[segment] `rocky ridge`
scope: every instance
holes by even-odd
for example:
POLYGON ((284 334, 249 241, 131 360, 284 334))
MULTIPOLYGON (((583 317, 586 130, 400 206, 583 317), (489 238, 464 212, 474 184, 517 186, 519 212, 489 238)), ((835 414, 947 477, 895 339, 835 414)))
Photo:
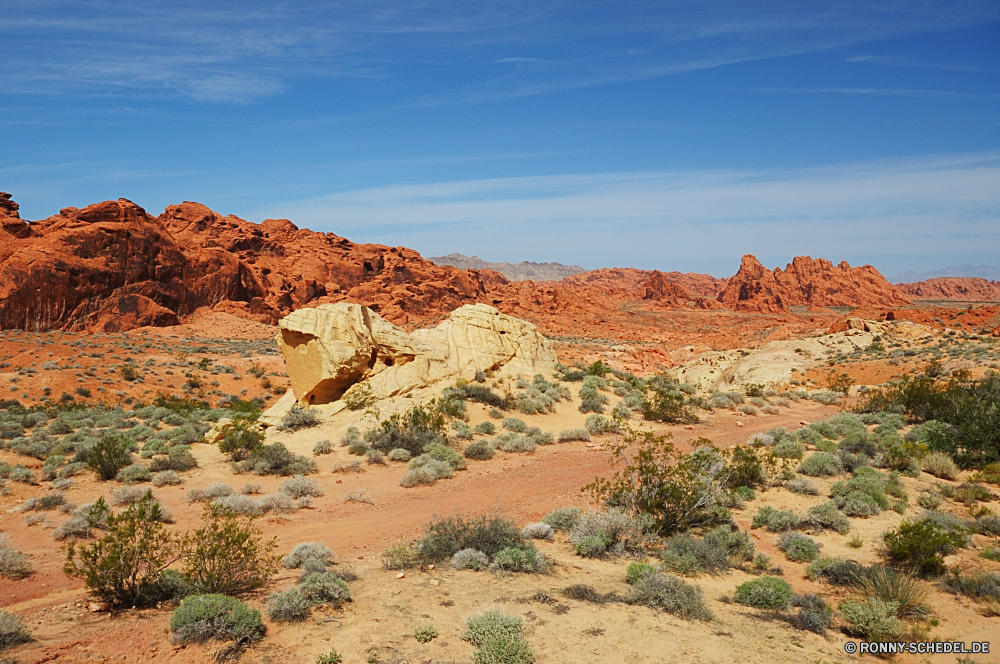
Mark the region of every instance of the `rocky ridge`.
POLYGON ((735 311, 762 313, 776 313, 786 311, 792 306, 819 308, 834 306, 895 307, 913 304, 902 291, 891 284, 871 265, 852 268, 845 260, 836 265, 825 259, 813 259, 807 256, 797 257, 782 271, 779 267, 770 272, 753 255, 744 255, 738 272, 718 296, 718 301, 735 311))
POLYGON ((897 284, 900 291, 915 300, 947 300, 989 302, 1000 301, 1000 281, 990 281, 982 278, 968 277, 940 277, 914 283, 907 283, 897 284))
POLYGON ((525 261, 516 263, 484 261, 476 256, 469 257, 458 253, 454 253, 444 256, 430 257, 429 260, 439 265, 446 265, 463 269, 489 269, 498 272, 511 281, 522 281, 526 280, 543 281, 559 281, 565 277, 586 272, 585 268, 575 265, 569 266, 554 262, 540 263, 525 261))

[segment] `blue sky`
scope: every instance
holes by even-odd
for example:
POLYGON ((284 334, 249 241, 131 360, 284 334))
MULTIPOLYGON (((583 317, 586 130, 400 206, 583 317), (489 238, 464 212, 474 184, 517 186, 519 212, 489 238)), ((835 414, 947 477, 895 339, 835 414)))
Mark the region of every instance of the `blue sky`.
POLYGON ((285 216, 303 227, 339 233, 354 240, 409 246, 428 256, 456 251, 490 260, 552 260, 589 267, 622 266, 733 274, 743 253, 754 253, 770 267, 805 254, 874 265, 888 274, 963 263, 1000 264, 1000 4, 993 0, 857 2, 449 2, 198 3, 2 2, 3 35, 0 41, 0 190, 10 191, 29 220, 106 199, 128 197, 156 215, 168 204, 192 199, 251 220, 285 216))

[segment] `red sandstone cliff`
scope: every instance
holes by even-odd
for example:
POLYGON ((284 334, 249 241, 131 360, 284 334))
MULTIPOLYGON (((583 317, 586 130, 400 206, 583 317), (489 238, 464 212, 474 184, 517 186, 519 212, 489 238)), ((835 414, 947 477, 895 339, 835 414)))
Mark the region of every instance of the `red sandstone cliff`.
POLYGON ((934 300, 986 301, 1000 301, 1000 281, 991 281, 980 278, 942 277, 914 283, 899 284, 898 288, 905 294, 913 299, 934 300))
POLYGON ((845 261, 835 266, 829 260, 797 256, 783 271, 779 267, 769 272, 753 255, 744 255, 738 272, 718 296, 718 301, 736 311, 770 313, 785 311, 791 306, 824 307, 833 306, 894 307, 912 304, 901 291, 889 283, 876 269, 869 265, 853 268, 845 261))

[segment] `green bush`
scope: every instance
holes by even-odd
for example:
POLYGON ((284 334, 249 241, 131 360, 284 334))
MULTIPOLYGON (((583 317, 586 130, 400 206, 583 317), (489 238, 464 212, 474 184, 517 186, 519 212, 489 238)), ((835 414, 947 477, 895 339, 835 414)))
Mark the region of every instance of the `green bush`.
POLYGON ((220 508, 209 505, 203 509, 202 526, 185 536, 180 543, 185 554, 183 573, 186 582, 199 594, 213 594, 238 595, 260 588, 277 572, 278 558, 274 553, 277 546, 276 538, 264 540, 261 531, 254 526, 254 518, 250 516, 242 517, 220 508))
POLYGON ((788 622, 799 629, 806 630, 823 635, 830 626, 832 621, 833 612, 824 599, 816 594, 799 595, 797 594, 792 596, 791 605, 799 608, 799 612, 788 622))
POLYGON ((781 441, 774 445, 773 450, 774 454, 780 458, 797 459, 802 459, 805 452, 805 448, 800 442, 789 439, 781 441))
POLYGON ((27 577, 32 573, 32 567, 28 556, 16 550, 10 543, 9 535, 5 533, 0 536, 0 576, 17 580, 27 577))
POLYGON ((807 514, 800 523, 800 527, 807 529, 811 528, 832 530, 842 535, 847 534, 851 528, 850 520, 845 514, 838 510, 836 505, 833 501, 817 505, 809 508, 807 514))
POLYGON ((751 527, 754 529, 764 527, 771 532, 782 532, 793 529, 797 527, 800 519, 794 510, 777 510, 770 506, 762 506, 753 518, 751 527))
POLYGON ((416 640, 421 643, 426 643, 439 636, 439 632, 432 625, 429 624, 423 625, 416 628, 413 635, 416 640))
POLYGON ((900 618, 913 618, 927 615, 931 609, 927 601, 928 592, 925 584, 911 575, 898 572, 892 568, 884 565, 873 565, 858 570, 852 583, 855 591, 862 598, 871 597, 896 604, 896 616, 900 618))
POLYGON ((368 382, 365 381, 353 384, 341 397, 349 411, 356 411, 364 409, 372 405, 377 402, 377 397, 373 392, 368 382))
POLYGON ((566 507, 554 510, 542 518, 542 522, 547 524, 557 531, 571 531, 579 519, 581 514, 580 508, 574 507, 566 507))
POLYGON ((382 551, 381 558, 383 569, 388 570, 403 570, 411 568, 417 565, 419 561, 419 557, 418 552, 403 544, 394 544, 382 551))
POLYGON ((152 476, 148 467, 142 464, 135 463, 125 467, 118 472, 115 478, 118 481, 125 484, 130 484, 150 481, 152 476))
POLYGON ((232 640, 242 644, 258 641, 265 635, 266 629, 261 620, 260 612, 248 606, 238 599, 219 594, 195 595, 184 599, 171 617, 170 628, 174 635, 173 640, 178 643, 199 642, 214 638, 220 640, 232 640))
POLYGON ((483 421, 476 425, 473 430, 477 433, 488 435, 494 435, 496 431, 495 425, 491 422, 487 421, 483 421))
POLYGON ((444 437, 445 417, 431 405, 417 405, 402 413, 396 413, 380 423, 379 427, 365 433, 365 441, 372 447, 384 453, 400 448, 405 449, 415 457, 423 454, 425 447, 437 443, 443 444, 446 442, 444 437))
POLYGON ((753 559, 755 548, 747 531, 732 530, 729 526, 722 526, 706 533, 703 538, 696 538, 689 535, 678 535, 668 538, 664 543, 664 549, 661 555, 663 561, 661 565, 662 569, 687 576, 702 573, 717 574, 744 563, 753 559))
POLYGON ((910 569, 923 576, 937 575, 944 571, 944 556, 963 546, 966 541, 962 534, 951 531, 927 519, 916 521, 904 522, 895 530, 886 533, 883 537, 890 558, 894 563, 910 569))
POLYGON ((220 429, 221 438, 218 443, 219 451, 228 455, 233 462, 242 461, 248 457, 257 449, 262 446, 266 435, 257 427, 256 423, 243 418, 237 418, 220 429))
POLYGON ((656 567, 650 564, 642 562, 634 562, 629 564, 626 574, 626 583, 633 585, 639 580, 645 576, 656 572, 657 571, 656 567))
POLYGON ((852 586, 857 582, 859 575, 864 573, 865 569, 862 565, 842 557, 828 557, 824 556, 818 558, 809 564, 806 569, 806 576, 813 580, 822 579, 834 585, 845 586, 852 586))
POLYGON ((545 572, 547 566, 547 562, 542 554, 535 549, 533 545, 522 547, 508 547, 499 551, 492 556, 491 569, 504 573, 524 572, 529 573, 545 572))
POLYGON ((487 568, 489 561, 488 555, 471 548, 467 548, 459 551, 454 554, 451 559, 452 566, 457 570, 469 569, 475 571, 481 571, 487 568))
POLYGON ((692 409, 686 405, 683 393, 659 389, 652 389, 646 394, 642 407, 642 412, 645 419, 649 421, 655 421, 671 423, 689 423, 698 422, 699 419, 692 409))
MULTIPOLYGON (((24 623, 20 618, 3 609, 0 609, 0 651, 25 643, 31 640, 31 635, 24 623)), ((4 660, 13 662, 15 660, 4 660)))
POLYGON ((316 659, 316 664, 341 664, 343 661, 343 657, 334 648, 329 653, 318 655, 316 659))
POLYGON ((784 579, 771 576, 762 576, 739 585, 734 594, 734 602, 756 608, 783 609, 787 607, 793 595, 791 587, 784 579))
POLYGON ((325 571, 308 574, 301 579, 299 587, 302 594, 313 603, 327 603, 337 606, 344 602, 352 601, 351 593, 345 581, 332 572, 325 571))
POLYGON ((575 544, 575 549, 577 554, 583 557, 592 558, 602 555, 606 550, 609 543, 605 538, 598 536, 586 536, 579 539, 575 544))
POLYGON ((174 537, 166 531, 161 522, 161 505, 148 491, 142 498, 132 503, 119 514, 108 514, 105 525, 106 533, 100 540, 84 545, 71 541, 68 546, 64 572, 69 576, 82 578, 90 594, 115 606, 146 606, 159 600, 161 591, 158 584, 162 573, 174 559, 176 544, 174 537))
POLYGON ((900 634, 903 629, 903 624, 896 617, 898 604, 894 602, 887 602, 874 597, 866 598, 849 598, 840 603, 839 609, 842 618, 852 633, 869 641, 880 642, 892 639, 900 634))
POLYGON ((421 561, 428 563, 436 563, 450 558, 457 552, 463 549, 470 548, 480 551, 491 557, 500 551, 511 547, 524 549, 527 544, 518 527, 515 523, 498 515, 482 515, 471 517, 454 515, 444 518, 433 518, 427 525, 424 536, 419 542, 417 548, 421 561))
POLYGON ((284 591, 279 591, 269 595, 267 607, 269 617, 276 621, 296 621, 303 620, 308 616, 313 603, 297 586, 284 591))
POLYGON ((607 552, 613 555, 644 555, 656 539, 651 533, 652 519, 649 515, 636 515, 614 507, 605 512, 594 511, 581 516, 569 534, 569 539, 576 547, 578 554, 587 557, 595 557, 607 552))
POLYGON ((288 432, 292 432, 307 428, 316 426, 320 424, 320 419, 316 413, 310 409, 303 408, 296 403, 283 418, 276 428, 279 431, 288 432))
POLYGON ((660 609, 688 620, 712 621, 714 617, 705 603, 703 590, 699 587, 686 583, 674 576, 659 572, 643 575, 634 583, 631 591, 625 598, 625 602, 634 605, 643 605, 660 609))
POLYGON ((495 453, 495 448, 488 440, 478 440, 466 446, 463 453, 466 458, 477 460, 487 460, 492 458, 495 453))
POLYGON ((132 440, 124 434, 106 434, 93 447, 87 463, 100 479, 107 481, 115 478, 119 471, 132 463, 130 452, 133 446, 132 440))
POLYGON ((805 458, 797 469, 799 473, 815 477, 826 477, 836 475, 843 472, 843 467, 840 460, 835 456, 831 454, 823 452, 817 452, 805 458))
POLYGON ((471 643, 475 646, 480 646, 489 639, 498 637, 521 638, 523 621, 520 617, 513 616, 498 609, 490 609, 477 616, 469 617, 466 621, 466 629, 461 638, 471 643))
POLYGON ((234 472, 239 473, 251 473, 261 475, 272 475, 285 476, 302 475, 315 472, 316 466, 314 462, 302 455, 296 455, 291 452, 281 443, 274 443, 270 445, 263 445, 253 450, 246 459, 234 464, 234 472))
POLYGON ((793 562, 811 562, 819 557, 819 545, 812 539, 800 533, 793 531, 786 531, 779 536, 778 547, 784 552, 787 559, 793 562))

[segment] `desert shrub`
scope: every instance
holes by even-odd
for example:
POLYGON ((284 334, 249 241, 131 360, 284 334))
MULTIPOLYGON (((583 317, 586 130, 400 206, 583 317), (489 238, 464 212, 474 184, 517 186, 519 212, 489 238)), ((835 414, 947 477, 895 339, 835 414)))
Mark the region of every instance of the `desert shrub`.
POLYGON ((205 506, 202 518, 202 526, 185 535, 180 542, 184 555, 183 577, 197 593, 236 595, 242 594, 263 586, 277 570, 277 559, 273 552, 277 546, 276 539, 264 540, 261 531, 253 525, 253 516, 244 517, 213 506, 205 506))
POLYGON ((17 509, 18 512, 33 511, 45 511, 55 509, 66 502, 65 497, 61 492, 56 491, 44 495, 30 498, 21 504, 17 509))
POLYGON ((934 452, 925 456, 920 462, 923 470, 928 473, 936 477, 944 479, 953 480, 957 477, 960 471, 957 466, 948 454, 941 452, 934 452))
POLYGON ((553 540, 555 531, 551 526, 543 522, 527 524, 522 530, 522 536, 528 539, 536 539, 553 540))
MULTIPOLYGON (((25 643, 31 640, 31 635, 24 623, 20 618, 3 609, 0 609, 0 651, 25 643)), ((5 660, 13 662, 15 660, 5 660)))
POLYGON ((351 385, 341 398, 349 410, 356 411, 364 409, 377 402, 377 397, 373 392, 368 382, 363 381, 351 385))
POLYGON ((182 480, 180 476, 176 471, 169 470, 159 472, 152 476, 152 484, 157 487, 182 484, 182 480))
POLYGON ((214 507, 223 510, 231 512, 234 514, 248 516, 259 516, 265 513, 266 509, 264 504, 251 496, 243 495, 229 495, 212 500, 210 504, 214 507))
POLYGON ((439 479, 453 477, 454 469, 448 463, 426 456, 422 455, 410 461, 410 469, 400 480, 400 486, 408 488, 420 485, 433 485, 439 479), (414 462, 419 462, 415 467, 414 462))
POLYGON ((3 533, 0 537, 0 576, 16 580, 24 578, 28 576, 32 573, 32 566, 28 557, 24 554, 18 551, 11 545, 9 535, 3 533))
POLYGON ((600 435, 610 433, 616 433, 620 431, 621 427, 616 421, 610 420, 602 415, 597 414, 587 417, 585 424, 586 430, 592 435, 600 435))
POLYGON ((787 619, 790 624, 798 629, 810 631, 821 635, 825 634, 827 629, 831 626, 833 614, 832 610, 823 598, 815 594, 794 594, 791 600, 791 606, 799 608, 798 614, 790 615, 787 619))
POLYGON ((922 491, 917 498, 917 505, 927 510, 936 510, 941 504, 943 500, 941 496, 927 491, 922 491))
POLYGON ((20 464, 16 464, 10 469, 9 478, 13 481, 34 485, 38 485, 38 481, 36 473, 32 470, 20 464))
POLYGON ((174 633, 172 640, 178 643, 199 642, 214 638, 220 640, 233 640, 240 644, 250 643, 262 639, 267 630, 262 623, 259 611, 249 607, 240 600, 220 594, 204 594, 184 598, 171 617, 170 628, 174 633))
POLYGON ((976 526, 981 533, 994 536, 995 537, 1000 536, 1000 517, 993 514, 986 514, 976 518, 976 526))
POLYGON ((657 435, 653 432, 628 429, 608 450, 615 470, 610 478, 598 478, 584 488, 598 501, 650 516, 655 530, 669 534, 696 526, 731 521, 722 504, 734 486, 754 486, 760 481, 767 481, 769 475, 775 468, 766 450, 737 447, 730 450, 720 450, 705 439, 695 440, 695 450, 687 454, 676 449, 669 435, 657 435))
POLYGON ((521 452, 532 453, 536 449, 537 445, 531 440, 520 434, 509 432, 498 435, 494 440, 495 447, 505 452, 512 453, 521 452))
POLYGON ((574 441, 585 441, 589 442, 591 439, 590 432, 584 428, 574 429, 561 431, 557 438, 560 443, 574 441))
POLYGON ((417 549, 423 562, 434 563, 451 558, 457 552, 466 548, 471 548, 482 552, 491 557, 501 550, 508 548, 525 548, 526 542, 519 529, 514 523, 498 515, 483 515, 468 517, 457 514, 448 517, 440 518, 432 518, 426 527, 425 534, 418 544, 417 549))
POLYGON ((502 424, 503 428, 516 433, 525 433, 528 429, 528 425, 521 419, 513 417, 508 417, 504 419, 502 424))
POLYGON ((344 658, 334 648, 329 653, 318 655, 315 661, 315 664, 342 664, 344 658))
POLYGON ((733 600, 737 603, 757 608, 778 609, 783 609, 787 607, 793 595, 791 586, 783 579, 772 576, 762 576, 739 585, 735 591, 733 600))
POLYGON ((421 643, 426 643, 439 636, 439 632, 432 625, 429 624, 423 625, 416 628, 413 635, 416 640, 421 643))
POLYGON ((755 529, 763 527, 772 532, 782 532, 794 529, 799 524, 799 516, 792 510, 777 510, 770 506, 762 506, 753 518, 751 527, 755 529))
POLYGON ((332 572, 324 571, 309 574, 303 577, 299 585, 300 592, 312 603, 327 603, 337 606, 344 602, 352 601, 350 590, 345 581, 332 572))
POLYGON ((320 424, 320 419, 318 415, 310 409, 303 408, 296 403, 282 419, 276 429, 285 432, 292 432, 316 426, 320 424))
POLYGON ((323 439, 315 443, 312 451, 314 455, 318 456, 333 453, 334 449, 334 443, 328 439, 323 439))
POLYGON ((489 561, 488 556, 480 551, 470 548, 466 548, 456 552, 452 557, 451 562, 452 566, 457 570, 470 569, 474 571, 480 571, 487 568, 489 561))
POLYGON ((898 606, 895 602, 887 602, 874 597, 866 598, 847 598, 839 606, 841 617, 853 634, 871 641, 879 642, 891 639, 902 632, 903 624, 896 617, 898 606))
POLYGON ((956 569, 942 579, 940 585, 946 591, 953 594, 962 594, 976 599, 989 598, 1000 600, 1000 573, 994 572, 977 572, 967 575, 963 575, 956 569))
POLYGON ((203 488, 193 488, 188 490, 186 496, 188 502, 202 502, 209 501, 213 499, 231 495, 236 493, 236 489, 231 485, 221 482, 214 482, 203 488))
POLYGON ((711 621, 714 617, 704 601, 704 592, 700 587, 689 584, 674 576, 658 572, 642 575, 633 583, 632 590, 625 598, 625 602, 634 605, 643 605, 661 609, 667 612, 689 620, 711 621))
POLYGON ((606 552, 612 555, 643 554, 655 539, 650 532, 653 521, 649 515, 636 515, 613 507, 606 512, 591 512, 580 516, 570 532, 569 539, 575 546, 578 554, 587 557, 596 557, 606 552))
POLYGON ((819 491, 815 484, 807 478, 801 477, 796 477, 786 483, 786 487, 790 492, 806 495, 818 495, 819 491))
POLYGON ((492 458, 495 452, 493 444, 486 440, 479 440, 467 445, 463 453, 466 458, 478 460, 487 460, 492 458))
POLYGON ((683 393, 662 389, 650 389, 644 397, 642 408, 643 418, 649 421, 656 421, 672 423, 686 423, 699 421, 693 410, 686 405, 683 393))
POLYGON ((963 482, 960 486, 955 489, 952 499, 970 506, 979 501, 991 501, 996 497, 987 488, 979 484, 970 482, 963 482))
POLYGON ((303 620, 308 616, 313 603, 297 586, 286 590, 273 593, 268 596, 267 608, 269 617, 276 621, 296 621, 303 620))
POLYGON ((545 516, 541 521, 550 526, 557 531, 571 531, 578 521, 581 514, 580 508, 574 507, 567 507, 554 510, 545 516))
POLYGON ((504 573, 524 572, 531 573, 544 572, 547 567, 547 562, 541 553, 535 549, 533 545, 522 547, 507 547, 497 552, 492 556, 491 569, 504 573))
POLYGON ((898 572, 892 568, 884 565, 872 565, 871 567, 858 569, 851 584, 859 597, 866 598, 874 598, 895 604, 897 608, 895 615, 900 618, 908 618, 924 616, 929 612, 930 607, 927 601, 928 592, 925 584, 911 575, 898 572))
POLYGON ((332 551, 325 543, 311 542, 299 543, 293 550, 282 559, 282 564, 289 569, 295 569, 299 568, 308 560, 318 560, 328 564, 336 560, 336 557, 332 551))
POLYGON ((477 385, 473 383, 458 381, 454 388, 449 389, 450 394, 466 400, 480 403, 500 409, 507 410, 513 407, 512 399, 495 393, 488 387, 484 385, 477 385))
POLYGON ((496 426, 491 422, 487 421, 483 421, 478 424, 474 427, 474 432, 489 435, 494 435, 496 431, 496 426))
POLYGON ((115 506, 122 506, 131 504, 144 497, 148 493, 156 501, 156 496, 152 494, 150 489, 144 487, 128 486, 123 486, 111 492, 111 504, 115 506))
MULTIPOLYGON (((363 456, 371 449, 367 442, 357 439, 350 442, 347 447, 348 454, 359 456, 363 456)), ((395 448, 399 450, 403 448, 395 448)))
POLYGON ((257 448, 244 460, 234 464, 234 472, 239 473, 251 473, 261 475, 273 475, 284 476, 303 475, 316 471, 315 463, 304 456, 292 454, 282 443, 274 443, 270 445, 263 445, 257 448))
POLYGON ((661 568, 687 576, 702 573, 717 574, 751 560, 755 552, 755 547, 751 541, 748 532, 736 530, 723 526, 708 532, 703 538, 696 538, 686 534, 670 537, 664 543, 664 549, 661 555, 662 561, 661 568))
POLYGON ((221 438, 217 444, 221 452, 228 455, 232 461, 236 462, 244 460, 256 449, 262 445, 265 437, 263 432, 257 427, 256 423, 243 418, 237 418, 220 429, 221 438))
POLYGON ((386 455, 389 460, 396 461, 409 461, 412 457, 409 451, 401 448, 397 448, 392 450, 386 455))
POLYGON ((300 498, 304 496, 311 496, 315 497, 322 496, 323 492, 316 480, 309 479, 305 478, 300 475, 294 477, 283 481, 279 488, 279 492, 293 498, 300 498))
POLYGON ((787 559, 794 562, 811 562, 819 557, 819 545, 814 540, 799 532, 793 531, 785 531, 779 536, 778 547, 784 552, 787 559))
POLYGON ((831 502, 821 504, 811 507, 807 510, 807 515, 800 523, 800 527, 811 527, 817 529, 825 529, 832 530, 842 535, 850 531, 851 527, 849 518, 843 513, 838 510, 835 503, 831 502))
POLYGON ((444 416, 432 406, 415 405, 403 413, 396 413, 380 423, 379 427, 365 433, 365 441, 372 447, 384 453, 398 448, 407 449, 414 457, 423 453, 426 446, 446 442, 443 435, 445 423, 444 416))
POLYGON ((834 585, 845 586, 851 586, 857 582, 859 575, 864 573, 865 569, 862 565, 842 557, 828 557, 822 556, 810 563, 806 569, 806 576, 813 580, 822 579, 834 585))
POLYGON ((656 572, 657 568, 650 564, 642 562, 634 562, 629 564, 626 573, 625 581, 630 585, 634 585, 639 580, 645 576, 656 572))
POLYGON ((904 522, 895 530, 885 533, 883 537, 890 559, 896 564, 911 569, 916 573, 926 576, 940 574, 944 569, 944 556, 965 545, 967 540, 963 535, 924 518, 918 521, 904 522))
POLYGON ((157 584, 162 573, 173 560, 176 547, 175 539, 160 524, 161 507, 149 491, 144 497, 132 503, 121 513, 107 515, 106 524, 107 533, 98 541, 83 546, 71 541, 68 546, 64 572, 69 576, 82 578, 87 589, 92 595, 116 606, 144 606, 156 601, 159 591, 157 584))
POLYGON ((340 441, 340 446, 344 447, 348 447, 354 442, 362 440, 359 430, 355 427, 351 426, 345 432, 340 441))
POLYGON ((843 472, 843 467, 839 459, 831 454, 822 452, 817 452, 805 458, 799 466, 796 472, 815 477, 826 477, 836 475, 843 472))
POLYGON ((115 478, 118 481, 127 484, 146 482, 151 480, 151 474, 149 468, 145 465, 136 463, 125 467, 118 472, 115 478))
POLYGON ((395 570, 408 569, 415 566, 419 563, 419 556, 417 551, 404 544, 393 544, 381 552, 381 562, 384 570, 395 570))
POLYGON ((473 658, 473 664, 531 664, 534 660, 534 654, 522 636, 522 619, 508 614, 497 609, 490 609, 479 615, 466 619, 466 629, 461 638, 468 641, 478 648, 473 658))
POLYGON ((798 459, 802 459, 805 452, 804 446, 800 443, 789 439, 780 441, 772 448, 775 455, 781 458, 798 459))
POLYGON ((130 452, 133 446, 132 440, 124 434, 106 434, 92 448, 88 464, 101 480, 109 480, 114 478, 120 470, 132 463, 130 452))
POLYGON ((183 471, 190 470, 198 466, 197 462, 186 445, 176 445, 169 448, 166 456, 158 456, 154 457, 150 466, 150 471, 155 473, 166 470, 183 471))

